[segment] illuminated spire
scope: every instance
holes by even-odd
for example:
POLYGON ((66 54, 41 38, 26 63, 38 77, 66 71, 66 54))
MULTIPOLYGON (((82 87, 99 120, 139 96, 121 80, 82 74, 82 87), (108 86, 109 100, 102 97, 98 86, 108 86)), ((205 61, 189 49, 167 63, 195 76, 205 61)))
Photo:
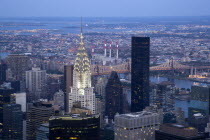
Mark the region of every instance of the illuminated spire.
POLYGON ((79 45, 78 50, 75 61, 74 70, 81 73, 88 71, 90 71, 90 61, 89 61, 87 53, 85 47, 84 43, 84 39, 82 31, 82 17, 81 20, 81 26, 80 41, 80 47, 79 45))
POLYGON ((80 29, 81 27, 80 38, 80 45, 83 46, 84 45, 84 41, 83 38, 84 40, 83 33, 82 20, 82 16, 81 18, 81 25, 80 29))

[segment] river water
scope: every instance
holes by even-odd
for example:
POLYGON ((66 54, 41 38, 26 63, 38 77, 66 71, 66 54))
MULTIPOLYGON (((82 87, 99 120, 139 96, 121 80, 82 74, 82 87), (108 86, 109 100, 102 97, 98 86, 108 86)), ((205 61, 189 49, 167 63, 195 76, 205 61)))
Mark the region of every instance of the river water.
MULTIPOLYGON (((169 79, 165 77, 150 77, 150 81, 154 83, 159 83, 163 81, 169 81, 167 80, 173 81, 176 87, 180 88, 191 89, 191 86, 194 85, 206 85, 205 83, 195 82, 188 80, 173 79, 169 79)), ((185 112, 185 118, 189 117, 188 116, 188 108, 191 104, 191 102, 178 100, 175 100, 175 104, 174 105, 176 110, 179 107, 181 107, 184 112, 185 112)), ((195 105, 193 106, 196 106, 196 102, 194 102, 195 105)))

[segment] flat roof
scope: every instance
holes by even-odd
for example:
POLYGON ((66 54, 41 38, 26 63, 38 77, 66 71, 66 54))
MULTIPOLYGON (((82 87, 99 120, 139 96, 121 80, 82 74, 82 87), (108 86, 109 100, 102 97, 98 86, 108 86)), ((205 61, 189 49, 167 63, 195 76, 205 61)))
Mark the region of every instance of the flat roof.
POLYGON ((117 116, 130 119, 135 118, 143 117, 146 116, 151 115, 149 116, 155 115, 159 115, 157 113, 149 111, 143 111, 139 112, 132 113, 117 115, 117 116))

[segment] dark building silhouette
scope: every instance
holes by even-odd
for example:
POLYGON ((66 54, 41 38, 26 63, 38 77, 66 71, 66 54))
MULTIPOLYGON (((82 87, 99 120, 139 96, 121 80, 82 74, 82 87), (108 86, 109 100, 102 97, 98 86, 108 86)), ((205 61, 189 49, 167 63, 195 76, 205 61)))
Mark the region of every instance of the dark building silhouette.
POLYGON ((23 138, 23 112, 21 110, 21 105, 19 104, 6 104, 8 105, 4 105, 3 116, 3 125, 4 123, 3 132, 3 136, 5 140, 22 140, 23 138))
POLYGON ((68 66, 64 66, 64 96, 65 108, 65 112, 69 112, 69 101, 68 97, 69 99, 70 87, 74 86, 73 85, 73 70, 74 66, 72 65, 68 66))
POLYGON ((13 100, 12 96, 14 93, 13 89, 10 87, 0 87, 0 140, 2 136, 3 126, 4 126, 3 121, 3 106, 7 104, 11 104, 9 103, 13 102, 13 100))
POLYGON ((7 82, 11 83, 11 87, 14 89, 14 93, 20 92, 20 81, 9 81, 7 82))
POLYGON ((132 58, 131 67, 131 110, 132 112, 136 112, 143 111, 143 109, 147 106, 149 106, 149 68, 150 62, 150 38, 148 37, 132 37, 132 49, 131 60, 132 58))
POLYGON ((71 114, 73 115, 59 116, 55 116, 50 118, 49 122, 50 136, 50 140, 59 140, 57 139, 64 140, 70 139, 87 140, 99 140, 100 132, 100 119, 99 115, 94 115, 76 114, 71 114))
POLYGON ((37 128, 36 133, 36 140, 49 140, 49 123, 45 123, 43 124, 42 124, 37 128))
POLYGON ((191 88, 191 94, 190 92, 191 99, 190 104, 188 108, 188 123, 189 125, 194 127, 198 129, 199 132, 204 132, 205 130, 206 125, 209 121, 210 107, 210 86, 194 85, 191 88))
POLYGON ((10 70, 10 75, 12 76, 8 77, 9 82, 10 81, 20 81, 20 87, 21 91, 24 91, 25 90, 26 80, 26 71, 31 69, 31 64, 30 57, 26 55, 20 54, 10 54, 6 59, 7 67, 8 65, 8 70, 10 70))
POLYGON ((122 114, 123 112, 123 91, 121 82, 118 76, 117 72, 113 71, 112 72, 108 80, 107 84, 105 88, 105 115, 109 117, 108 118, 109 120, 113 120, 116 113, 122 114))
POLYGON ((0 85, 4 83, 3 82, 7 81, 6 80, 6 75, 7 65, 5 64, 1 64, 1 61, 0 64, 0 85))
POLYGON ((53 105, 47 102, 35 102, 37 103, 32 103, 34 104, 30 107, 29 108, 27 112, 26 129, 26 134, 27 140, 35 140, 36 138, 36 131, 39 126, 44 123, 47 123, 50 117, 54 115, 54 110, 52 106, 53 105))
POLYGON ((155 133, 155 140, 205 140, 206 138, 205 134, 203 133, 198 133, 198 131, 197 129, 193 127, 189 127, 181 125, 173 124, 163 124, 162 126, 161 124, 160 130, 156 130, 155 133))

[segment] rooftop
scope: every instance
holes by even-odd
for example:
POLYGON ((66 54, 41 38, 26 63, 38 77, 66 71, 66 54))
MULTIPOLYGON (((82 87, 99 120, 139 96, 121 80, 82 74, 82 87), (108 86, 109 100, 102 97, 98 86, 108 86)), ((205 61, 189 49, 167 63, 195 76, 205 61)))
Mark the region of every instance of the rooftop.
POLYGON ((126 114, 116 115, 118 117, 129 118, 127 119, 137 118, 141 117, 154 115, 158 115, 159 114, 149 111, 142 111, 140 112, 130 113, 126 114))
POLYGON ((53 120, 57 119, 60 120, 58 119, 65 120, 79 120, 86 119, 95 118, 99 118, 99 115, 88 115, 84 113, 80 114, 72 114, 60 116, 55 116, 49 117, 51 118, 48 120, 53 120))

